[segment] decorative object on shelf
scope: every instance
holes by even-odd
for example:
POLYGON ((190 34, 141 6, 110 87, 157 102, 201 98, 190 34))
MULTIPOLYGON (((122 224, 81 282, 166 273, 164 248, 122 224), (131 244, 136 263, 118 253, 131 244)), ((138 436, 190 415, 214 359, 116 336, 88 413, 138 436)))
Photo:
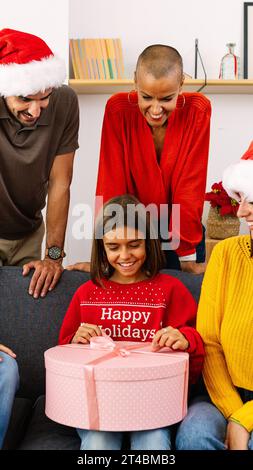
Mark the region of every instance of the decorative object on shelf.
POLYGON ((253 2, 245 2, 244 5, 244 77, 245 79, 249 78, 253 78, 253 45, 252 41, 253 27, 253 2))
POLYGON ((235 199, 230 198, 230 197, 222 186, 222 182, 218 183, 214 183, 211 188, 213 190, 207 193, 206 192, 205 200, 210 202, 211 207, 210 207, 208 216, 207 221, 207 234, 209 238, 216 239, 224 239, 229 237, 239 235, 240 222, 236 215, 239 205, 235 199))
POLYGON ((201 54, 200 53, 198 43, 198 39, 195 39, 195 69, 194 78, 197 79, 198 71, 198 59, 199 57, 200 61, 204 74, 204 83, 197 91, 199 92, 206 86, 207 82, 207 75, 202 58, 201 54))
POLYGON ((234 49, 236 44, 234 43, 229 43, 226 45, 228 48, 228 53, 223 56, 221 61, 220 72, 219 78, 222 79, 228 80, 239 79, 241 78, 241 73, 240 58, 236 55, 235 54, 234 49))

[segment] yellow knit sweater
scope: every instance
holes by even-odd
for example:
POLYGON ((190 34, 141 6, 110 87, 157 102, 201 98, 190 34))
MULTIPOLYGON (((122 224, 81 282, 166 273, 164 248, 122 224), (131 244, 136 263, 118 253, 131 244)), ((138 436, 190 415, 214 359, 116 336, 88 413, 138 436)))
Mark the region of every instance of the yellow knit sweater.
POLYGON ((250 237, 245 235, 227 239, 219 243, 214 249, 208 264, 202 287, 197 317, 197 329, 200 333, 204 341, 206 354, 203 373, 206 387, 213 402, 226 418, 230 418, 239 422, 250 432, 253 430, 253 400, 243 404, 236 387, 253 390, 253 260, 250 256, 250 237))

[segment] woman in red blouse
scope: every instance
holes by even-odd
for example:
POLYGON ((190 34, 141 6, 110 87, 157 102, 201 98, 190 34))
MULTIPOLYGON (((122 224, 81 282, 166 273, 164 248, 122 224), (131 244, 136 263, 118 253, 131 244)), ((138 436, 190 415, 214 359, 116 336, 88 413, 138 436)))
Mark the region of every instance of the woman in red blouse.
POLYGON ((182 58, 176 49, 163 45, 154 45, 146 48, 139 57, 135 74, 135 91, 128 93, 118 93, 109 99, 106 106, 103 123, 96 195, 103 196, 104 203, 109 199, 126 193, 135 195, 144 205, 155 204, 159 210, 161 204, 167 205, 168 210, 166 222, 167 232, 162 238, 166 239, 169 232, 175 234, 171 212, 173 204, 180 204, 180 228, 178 232, 179 245, 175 252, 166 251, 167 267, 180 269, 191 272, 199 273, 204 271, 203 257, 198 258, 197 247, 202 239, 202 226, 201 221, 205 192, 209 142, 211 108, 209 100, 199 93, 183 93, 182 88, 184 80, 182 58))

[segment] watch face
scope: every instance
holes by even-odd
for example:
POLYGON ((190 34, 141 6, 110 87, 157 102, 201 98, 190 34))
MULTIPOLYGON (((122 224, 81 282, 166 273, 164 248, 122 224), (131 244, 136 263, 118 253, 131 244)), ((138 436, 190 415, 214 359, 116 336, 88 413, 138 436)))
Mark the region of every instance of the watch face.
POLYGON ((61 248, 57 247, 58 246, 53 246, 48 249, 48 256, 52 259, 56 260, 60 258, 61 258, 61 250, 62 252, 61 248))

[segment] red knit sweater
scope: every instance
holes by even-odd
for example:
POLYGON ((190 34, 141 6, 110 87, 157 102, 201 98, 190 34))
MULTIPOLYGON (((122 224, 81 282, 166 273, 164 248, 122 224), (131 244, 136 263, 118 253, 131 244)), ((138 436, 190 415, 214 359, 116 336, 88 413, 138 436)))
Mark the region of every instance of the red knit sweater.
POLYGON ((177 252, 179 256, 191 255, 202 238, 201 221, 205 192, 209 142, 211 107, 209 100, 199 93, 184 93, 185 101, 179 95, 178 106, 169 117, 162 155, 158 163, 155 148, 151 131, 144 116, 140 112, 137 102, 137 95, 132 93, 129 101, 127 93, 119 93, 110 98, 106 106, 103 124, 97 185, 96 194, 104 197, 104 202, 113 197, 128 193, 134 195, 145 205, 155 203, 158 207, 162 204, 180 204, 181 209, 180 213, 181 221, 180 238, 181 242, 177 252))
POLYGON ((114 340, 121 341, 152 341, 157 330, 167 326, 179 329, 189 342, 189 347, 187 351, 190 355, 190 381, 195 382, 201 371, 204 353, 201 337, 194 327, 197 307, 193 297, 184 285, 177 279, 165 274, 159 274, 153 279, 130 284, 121 284, 111 281, 103 280, 105 288, 96 286, 92 281, 88 281, 77 290, 69 306, 60 331, 59 344, 69 344, 82 322, 97 325, 114 340))

